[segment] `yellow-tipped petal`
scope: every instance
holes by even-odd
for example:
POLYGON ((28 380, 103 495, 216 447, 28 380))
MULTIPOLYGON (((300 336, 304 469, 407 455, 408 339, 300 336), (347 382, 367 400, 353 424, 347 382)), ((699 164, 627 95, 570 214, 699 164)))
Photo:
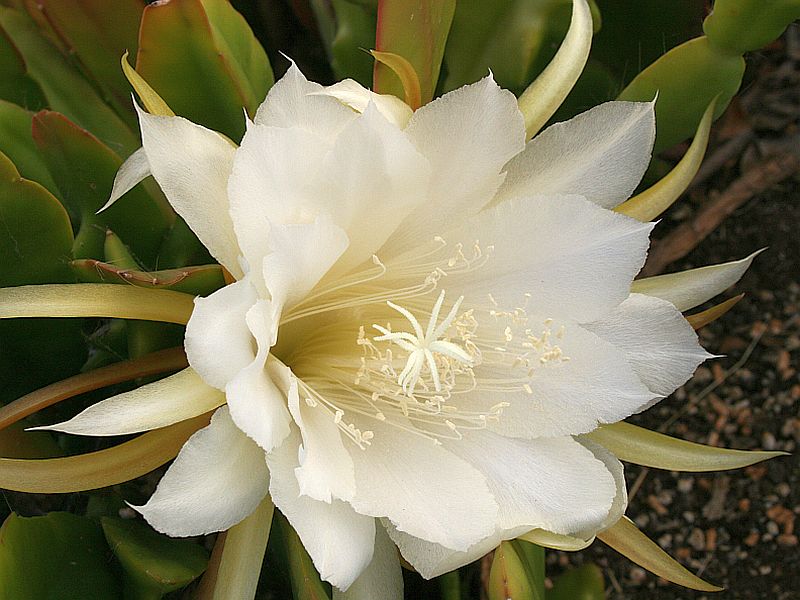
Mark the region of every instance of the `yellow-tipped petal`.
POLYGON ((398 77, 402 83, 405 95, 405 103, 414 110, 420 107, 422 103, 421 86, 418 75, 413 66, 408 60, 397 54, 372 50, 370 51, 372 56, 379 62, 390 68, 398 77))
POLYGON ((621 460, 644 466, 674 471, 703 472, 716 471, 740 468, 775 457, 787 455, 783 452, 769 451, 751 451, 735 450, 708 446, 679 439, 623 422, 605 425, 585 436, 608 449, 621 460))
POLYGON ((225 600, 233 598, 244 600, 250 600, 254 598, 270 533, 274 509, 271 499, 268 495, 251 515, 224 533, 224 539, 218 540, 222 545, 222 550, 218 553, 215 546, 214 554, 219 556, 218 565, 214 568, 214 557, 197 593, 197 600, 225 600))
POLYGON ((589 55, 593 32, 592 15, 586 0, 573 0, 573 9, 571 22, 567 34, 554 58, 540 75, 530 85, 519 98, 519 107, 525 119, 525 124, 528 138, 533 137, 545 124, 556 111, 567 96, 582 72, 589 55))
POLYGON ((50 284, 0 288, 0 318, 53 317, 102 317, 132 319, 184 324, 188 322, 194 306, 194 297, 188 294, 167 290, 154 290, 124 285, 88 284, 50 284))
POLYGON ((663 178, 651 187, 616 207, 615 211, 644 222, 653 220, 673 204, 685 191, 695 176, 702 162, 707 146, 716 103, 716 97, 708 106, 699 124, 691 145, 679 163, 663 178))
POLYGON ((736 305, 744 296, 743 293, 729 299, 706 310, 701 312, 686 316, 685 317, 692 327, 697 330, 718 319, 724 315, 736 305))
POLYGON ((128 53, 126 50, 121 59, 121 64, 123 72, 131 85, 139 96, 146 109, 153 115, 166 116, 175 116, 175 114, 160 96, 138 73, 128 62, 128 53))
POLYGON ((151 353, 136 359, 116 363, 62 380, 30 393, 0 408, 0 430, 40 410, 64 400, 89 391, 138 378, 180 369, 189 365, 182 347, 176 347, 151 353))
POLYGON ((594 537, 587 540, 581 538, 558 534, 553 533, 542 529, 534 529, 516 538, 533 543, 540 546, 563 551, 580 551, 591 545, 594 541, 594 537))
POLYGON ((614 526, 596 535, 599 539, 640 566, 661 577, 679 585, 692 589, 711 592, 724 590, 699 578, 690 572, 672 558, 654 542, 641 532, 631 520, 623 516, 614 526))
POLYGON ((82 455, 50 459, 20 459, 0 458, 0 488, 30 493, 69 493, 106 487, 124 482, 146 474, 174 458, 188 438, 195 432, 208 424, 210 413, 164 428, 146 433, 132 440, 108 449, 82 455))

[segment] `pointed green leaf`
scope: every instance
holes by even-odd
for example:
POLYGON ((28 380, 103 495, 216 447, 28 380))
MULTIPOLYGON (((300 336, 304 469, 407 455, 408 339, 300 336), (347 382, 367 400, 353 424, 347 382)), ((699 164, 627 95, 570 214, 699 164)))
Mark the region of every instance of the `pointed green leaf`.
POLYGON ((141 25, 136 70, 164 99, 177 114, 225 134, 235 140, 241 139, 245 127, 243 107, 252 118, 273 82, 273 74, 265 53, 242 16, 225 0, 174 0, 146 6, 141 25))
POLYGON ((519 547, 518 543, 513 541, 503 541, 495 551, 488 582, 488 594, 489 600, 542 600, 539 590, 539 585, 533 580, 533 576, 527 566, 527 559, 519 547))
POLYGON ((723 50, 734 55, 740 55, 746 52, 753 51, 765 46, 779 37, 789 24, 800 18, 800 0, 719 0, 715 0, 712 13, 704 20, 703 28, 711 43, 723 50))
POLYGON ((119 65, 119 58, 126 50, 135 54, 138 43, 138 29, 145 3, 141 0, 69 0, 40 0, 41 9, 48 22, 63 41, 70 53, 75 55, 92 76, 95 83, 102 87, 129 124, 136 124, 130 100, 130 89, 119 65))
POLYGON ((46 101, 40 86, 28 75, 27 66, 21 54, 5 31, 0 27, 0 98, 17 104, 31 110, 38 110, 45 107, 46 101))
MULTIPOLYGON (((455 0, 379 0, 375 44, 375 50, 399 55, 409 62, 418 76, 421 88, 421 103, 425 104, 433 98, 437 85, 445 46, 455 10, 455 0)), ((399 79, 389 67, 377 61, 374 68, 374 88, 377 93, 392 94, 402 99, 405 95, 403 87, 399 79)))
POLYGON ((35 181, 41 184, 52 193, 57 194, 57 188, 51 177, 49 172, 38 153, 31 134, 33 113, 15 104, 0 99, 0 151, 10 158, 18 169, 22 177, 35 181))
POLYGON ((631 520, 623 516, 617 523, 608 529, 598 534, 598 538, 621 554, 640 566, 657 575, 679 585, 692 589, 703 591, 719 591, 723 589, 699 578, 690 572, 672 558, 654 542, 641 532, 631 520))
POLYGON ((282 539, 289 567, 292 590, 294 600, 330 600, 330 587, 328 583, 323 583, 299 537, 285 518, 278 513, 273 525, 277 525, 282 539))
POLYGON ((571 569, 554 579, 553 588, 546 593, 546 600, 605 600, 604 582, 602 572, 597 565, 590 563, 577 568, 571 569))
MULTIPOLYGON (((38 183, 21 178, 13 163, 0 152, 0 257, 0 287, 75 280, 68 267, 73 240, 72 228, 67 213, 57 199, 38 183)), ((0 324, 0 403, 11 400, 40 386, 68 376, 77 371, 85 358, 86 352, 82 341, 80 321, 31 320, 24 322, 8 322, 0 324)))
POLYGON ((222 543, 223 545, 216 572, 209 573, 209 584, 213 589, 203 589, 206 582, 204 577, 197 600, 226 600, 230 598, 251 598, 255 596, 263 561, 273 522, 274 508, 271 498, 267 495, 254 512, 242 521, 225 532, 223 541, 218 538, 217 544, 222 543))
POLYGON ((745 66, 742 56, 722 54, 710 45, 708 38, 704 36, 689 41, 669 51, 641 72, 620 94, 619 99, 631 101, 650 101, 658 95, 656 107, 657 134, 654 152, 658 152, 687 138, 696 130, 708 105, 717 97, 715 118, 721 115, 740 86, 745 66))
POLYGON ((156 532, 150 527, 139 521, 105 517, 101 521, 102 529, 109 546, 123 568, 126 597, 137 598, 158 598, 167 593, 184 588, 204 571, 208 562, 208 553, 203 547, 192 541, 171 538, 156 532))
POLYGON ((174 217, 172 210, 162 196, 150 196, 143 186, 138 186, 128 193, 124 202, 119 202, 100 214, 95 214, 106 203, 112 188, 114 177, 122 162, 119 156, 88 132, 75 125, 62 115, 54 112, 42 111, 33 118, 33 137, 61 192, 63 200, 68 209, 78 216, 80 225, 74 252, 77 258, 102 258, 106 227, 110 228, 128 243, 137 257, 146 265, 153 265, 160 245, 174 217))
POLYGON ((783 452, 753 451, 734 450, 703 445, 675 438, 624 422, 620 422, 610 425, 605 425, 586 435, 589 439, 605 447, 623 461, 651 467, 675 471, 704 472, 739 468, 787 454, 783 452))
POLYGON ((66 513, 51 513, 46 516, 27 518, 12 514, 6 519, 0 531, 0 600, 48 600, 74 598, 84 600, 119 600, 122 596, 108 560, 109 549, 103 537, 99 525, 89 519, 66 513))
POLYGON ((138 139, 115 111, 100 98, 94 88, 64 57, 56 48, 43 38, 30 18, 12 9, 0 7, 0 26, 9 36, 24 58, 29 73, 43 90, 49 107, 62 113, 74 122, 90 131, 115 151, 128 154, 139 147, 138 139))
POLYGON ((331 39, 329 52, 334 75, 337 80, 352 78, 367 87, 372 86, 373 60, 365 50, 370 48, 374 45, 377 14, 375 7, 355 0, 332 0, 331 4, 335 14, 335 33, 331 39))

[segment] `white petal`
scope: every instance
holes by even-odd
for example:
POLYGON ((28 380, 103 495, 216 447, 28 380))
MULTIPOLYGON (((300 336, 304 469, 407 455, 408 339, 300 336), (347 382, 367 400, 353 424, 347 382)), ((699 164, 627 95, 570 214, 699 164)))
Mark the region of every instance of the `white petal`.
MULTIPOLYGON (((574 435, 591 431, 601 423, 617 422, 639 411, 657 396, 644 385, 630 365, 623 351, 575 323, 566 323, 562 338, 555 341, 569 361, 564 362, 552 361, 538 365, 534 355, 534 370, 529 383, 530 391, 506 392, 476 391, 459 398, 459 409, 487 411, 493 406, 501 402, 509 403, 497 420, 489 420, 487 424, 490 430, 505 435, 529 439, 574 435)), ((509 379, 509 368, 490 367, 484 363, 475 369, 476 377, 494 380, 509 379)), ((552 326, 555 333, 563 323, 556 321, 552 326)), ((543 319, 531 318, 530 323, 540 323, 543 319)))
POLYGON ((135 507, 155 529, 173 537, 197 536, 228 529, 252 513, 267 493, 269 476, 263 452, 236 427, 230 418, 226 407, 221 407, 214 415, 209 426, 198 431, 189 438, 158 485, 154 494, 145 505, 135 507))
POLYGON ((592 453, 570 437, 544 438, 529 440, 509 438, 487 431, 464 432, 464 440, 444 441, 445 447, 483 473, 491 491, 500 507, 498 525, 499 530, 514 530, 520 527, 546 529, 559 534, 572 534, 601 524, 607 515, 616 493, 614 480, 605 465, 594 457, 592 453))
POLYGON ((354 445, 349 447, 355 467, 356 493, 351 503, 358 512, 378 517, 387 517, 402 531, 459 550, 465 549, 492 533, 497 513, 497 506, 488 489, 484 477, 468 464, 430 440, 404 431, 397 427, 377 421, 365 422, 363 429, 373 430, 374 434, 371 445, 362 450, 354 445))
POLYGON ((257 112, 254 120, 256 124, 284 128, 300 128, 312 132, 323 139, 332 140, 345 125, 357 116, 354 112, 333 97, 319 94, 325 90, 322 85, 308 81, 293 62, 286 74, 273 85, 257 112))
POLYGON ((760 250, 741 260, 637 280, 631 286, 632 292, 658 297, 672 303, 678 310, 683 311, 696 307, 719 294, 739 280, 749 267, 755 257, 764 250, 760 250))
POLYGON ((348 241, 346 234, 325 215, 321 215, 313 223, 303 224, 273 225, 269 232, 269 243, 272 250, 263 260, 262 270, 267 289, 272 297, 273 319, 276 323, 280 321, 280 313, 284 306, 291 306, 306 296, 309 292, 331 268, 347 249, 348 241))
POLYGON ((254 360, 253 338, 244 317, 257 300, 257 294, 248 277, 218 290, 207 297, 195 297, 195 306, 186 328, 185 341, 185 349, 190 364, 206 383, 222 390, 240 371, 254 360))
POLYGON ((312 221, 320 211, 320 205, 326 205, 327 197, 318 197, 325 184, 322 172, 322 163, 332 143, 305 129, 269 127, 248 123, 248 128, 236 153, 228 186, 232 218, 241 249, 251 270, 259 270, 264 256, 270 252, 269 233, 272 224, 305 223, 312 221), (309 201, 317 204, 309 207, 309 201))
POLYGON ((295 471, 301 494, 329 503, 333 496, 346 501, 351 499, 355 491, 354 469, 352 460, 343 443, 339 427, 334 421, 334 415, 325 407, 318 403, 313 407, 308 405, 305 400, 295 393, 289 396, 289 409, 302 434, 302 441, 300 465, 295 471))
POLYGON ((111 194, 109 200, 98 212, 102 212, 111 206, 122 196, 151 174, 149 162, 144 148, 142 147, 131 154, 120 167, 115 177, 111 194))
POLYGON ((373 104, 365 112, 347 125, 332 143, 300 128, 284 129, 254 125, 248 131, 237 154, 229 188, 235 226, 246 257, 252 265, 267 253, 265 232, 270 222, 274 225, 304 224, 324 214, 346 233, 351 243, 339 269, 345 269, 369 258, 397 228, 403 218, 418 204, 425 200, 429 171, 426 160, 419 154, 404 134, 381 115, 373 104))
POLYGON ((622 350, 636 373, 652 392, 661 396, 667 396, 690 378, 699 364, 711 357, 699 344, 695 331, 671 303, 657 298, 633 293, 628 299, 599 321, 584 325, 585 328, 622 350))
POLYGON ((326 158, 324 166, 328 197, 324 199, 336 209, 332 213, 334 221, 347 231, 351 246, 343 260, 343 269, 366 260, 377 251, 396 230, 406 216, 425 202, 431 170, 427 159, 417 151, 404 133, 387 121, 374 104, 369 104, 361 117, 344 129, 326 158))
POLYGON ((453 442, 452 449, 466 441, 464 449, 459 453, 488 475, 487 480, 500 505, 501 522, 494 534, 463 552, 457 552, 398 531, 392 527, 387 528, 391 536, 398 545, 404 558, 425 578, 435 577, 475 561, 496 547, 501 541, 515 538, 531 529, 530 523, 543 520, 542 515, 549 512, 554 522, 570 531, 590 532, 587 537, 615 522, 624 511, 627 499, 622 474, 622 465, 606 451, 592 447, 590 452, 570 438, 557 438, 527 441, 504 438, 485 432, 479 432, 478 438, 453 442))
POLYGON ((322 578, 340 589, 347 589, 372 561, 375 536, 375 522, 373 518, 356 513, 349 504, 335 499, 330 503, 321 502, 301 495, 295 475, 295 470, 298 466, 299 436, 295 429, 280 447, 267 456, 270 473, 270 493, 275 504, 286 517, 298 534, 322 578))
POLYGON ((637 186, 649 164, 655 135, 655 116, 653 103, 615 101, 602 104, 567 121, 550 126, 528 143, 524 151, 511 160, 507 167, 508 174, 495 202, 519 196, 562 194, 578 194, 606 208, 612 208, 627 199, 637 186))
POLYGON ((271 303, 259 299, 247 313, 246 322, 257 343, 258 351, 252 363, 241 370, 226 386, 225 390, 231 417, 239 428, 267 452, 278 446, 289 435, 291 418, 287 406, 287 396, 292 393, 296 394, 296 383, 288 368, 269 356, 269 351, 274 335, 271 303))
POLYGON ((613 454, 603 447, 582 436, 577 440, 585 447, 592 452, 597 460, 602 461, 614 480, 616 491, 612 504, 605 519, 597 526, 590 527, 574 534, 576 538, 588 539, 613 525, 624 515, 628 502, 627 491, 623 465, 613 454))
POLYGON ((403 580, 401 566, 397 549, 382 526, 376 526, 375 546, 372 561, 360 576, 345 592, 335 588, 333 590, 333 600, 403 600, 403 580))
MULTIPOLYGON (((416 571, 426 579, 433 578, 461 567, 477 560, 498 546, 500 542, 504 539, 500 533, 496 532, 480 541, 465 551, 456 551, 397 530, 391 523, 387 523, 386 529, 392 539, 397 545, 404 559, 412 565, 416 571)), ((509 539, 524 533, 523 528, 512 534, 509 539)))
POLYGON ((524 123, 514 95, 501 89, 489 75, 481 81, 450 92, 417 110, 410 121, 405 131, 421 153, 430 161, 432 172, 430 198, 409 216, 381 254, 387 257, 429 241, 447 229, 472 216, 489 203, 503 180, 502 169, 506 162, 524 148, 525 132, 524 123))
POLYGON ((174 375, 125 393, 120 394, 92 405, 68 421, 48 426, 31 428, 33 430, 50 430, 79 435, 104 436, 126 435, 164 427, 200 415, 225 404, 225 396, 218 390, 207 385, 190 367, 174 375))
POLYGON ((154 116, 141 110, 137 105, 143 144, 150 170, 175 211, 182 217, 215 259, 238 279, 242 274, 238 260, 240 252, 231 220, 227 192, 227 181, 232 169, 235 147, 219 134, 179 117, 154 116))
POLYGON ((582 322, 599 318, 628 297, 631 281, 644 263, 652 224, 639 222, 603 209, 577 196, 517 198, 483 211, 458 230, 442 234, 451 247, 460 242, 468 255, 477 239, 489 257, 483 266, 464 275, 452 274, 441 282, 449 294, 464 294, 470 304, 486 304, 490 293, 503 311, 526 305, 531 312, 554 318, 563 317, 582 322), (525 297, 526 292, 531 295, 528 302, 525 297))
POLYGON ((405 128, 413 114, 413 110, 404 102, 395 96, 388 94, 378 94, 367 89, 352 79, 346 79, 333 85, 325 87, 323 91, 315 93, 334 97, 344 104, 361 113, 365 111, 370 102, 374 103, 382 115, 391 123, 401 129, 405 128))

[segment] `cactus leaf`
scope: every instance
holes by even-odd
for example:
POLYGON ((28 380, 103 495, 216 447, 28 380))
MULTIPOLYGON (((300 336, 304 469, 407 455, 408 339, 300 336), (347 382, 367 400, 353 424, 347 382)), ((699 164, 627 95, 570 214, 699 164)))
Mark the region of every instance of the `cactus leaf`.
POLYGON ((252 118, 273 82, 273 73, 266 54, 244 19, 227 0, 174 0, 149 5, 145 8, 141 24, 136 70, 163 98, 176 113, 224 134, 235 140, 241 139, 245 129, 243 107, 252 118))
MULTIPOLYGON (((378 5, 375 50, 399 55, 408 61, 419 78, 421 94, 421 105, 430 102, 434 95, 436 89, 444 51, 456 4, 455 0, 379 0, 378 5)), ((379 93, 391 94, 403 99, 405 92, 404 87, 392 68, 381 62, 376 62, 374 69, 374 90, 379 93)))
POLYGON ((69 53, 77 58, 96 84, 101 88, 130 126, 136 125, 130 101, 129 87, 119 67, 119 57, 127 50, 135 53, 138 43, 138 29, 145 3, 141 0, 116 0, 112 3, 105 0, 72 0, 68 3, 61 0, 40 0, 40 9, 54 31, 63 42, 69 53))
POLYGON ((117 114, 98 94, 93 86, 65 58, 56 48, 40 35, 35 24, 28 16, 9 8, 0 7, 0 26, 12 41, 24 59, 29 73, 42 89, 50 108, 62 113, 78 125, 90 131, 107 145, 116 151, 130 153, 138 147, 139 143, 133 132, 117 114))
POLYGON ((715 0, 712 11, 704 21, 703 28, 711 43, 725 52, 735 55, 740 55, 746 52, 758 50, 778 38, 787 26, 800 17, 800 0, 771 0, 767 2, 760 0, 715 0))
POLYGON ((114 177, 122 162, 118 155, 87 131, 79 127, 62 115, 51 111, 42 111, 35 116, 33 122, 33 137, 60 190, 63 202, 79 220, 80 228, 77 236, 74 254, 76 258, 102 258, 107 227, 129 242, 135 255, 146 265, 154 264, 159 247, 166 232, 174 220, 174 213, 162 196, 152 196, 140 185, 129 192, 125 202, 117 203, 100 214, 96 214, 110 195, 114 177))
POLYGON ((732 56, 718 52, 709 42, 708 37, 702 36, 681 44, 665 54, 640 73, 620 94, 619 99, 631 101, 650 101, 658 94, 656 106, 657 134, 654 152, 658 152, 687 138, 696 130, 709 104, 717 97, 714 119, 721 115, 740 86, 745 66, 742 56, 732 56))

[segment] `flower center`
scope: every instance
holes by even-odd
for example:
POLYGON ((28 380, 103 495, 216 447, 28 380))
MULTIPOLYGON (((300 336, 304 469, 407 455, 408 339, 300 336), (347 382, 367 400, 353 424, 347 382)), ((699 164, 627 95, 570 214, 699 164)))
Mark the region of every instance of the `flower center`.
MULTIPOLYGON (((441 338, 453 323, 463 298, 459 298, 441 324, 437 325, 439 314, 445 295, 444 289, 440 294, 431 314, 427 329, 424 333, 418 320, 408 310, 389 301, 386 304, 403 315, 412 326, 414 333, 391 331, 391 325, 384 327, 373 323, 373 327, 383 335, 373 338, 375 342, 390 341, 406 351, 408 355, 405 366, 397 379, 397 383, 408 397, 414 398, 414 392, 422 374, 423 369, 427 368, 430 375, 432 387, 437 392, 442 392, 442 379, 446 385, 450 377, 461 364, 469 368, 473 366, 473 357, 459 345, 441 338)), ((364 344, 363 337, 358 343, 364 344)), ((423 384, 427 391, 430 386, 423 384)))
POLYGON ((436 238, 435 248, 416 252, 384 264, 375 257, 370 268, 320 287, 283 317, 282 326, 290 322, 297 350, 288 355, 286 360, 300 380, 300 390, 308 406, 328 411, 342 432, 363 449, 374 436, 368 420, 385 422, 440 444, 442 439, 461 439, 465 430, 485 428, 490 421, 500 419, 504 409, 521 396, 533 396, 532 383, 536 370, 568 360, 557 343, 565 331, 550 319, 540 321, 527 315, 528 293, 522 306, 504 311, 491 296, 465 310, 463 295, 446 309, 446 294, 442 288, 432 306, 428 298, 446 277, 466 274, 482 267, 492 249, 475 244, 469 256, 465 254, 461 245, 446 253, 444 240, 436 238), (370 328, 379 335, 367 335, 370 328))

